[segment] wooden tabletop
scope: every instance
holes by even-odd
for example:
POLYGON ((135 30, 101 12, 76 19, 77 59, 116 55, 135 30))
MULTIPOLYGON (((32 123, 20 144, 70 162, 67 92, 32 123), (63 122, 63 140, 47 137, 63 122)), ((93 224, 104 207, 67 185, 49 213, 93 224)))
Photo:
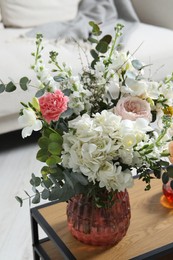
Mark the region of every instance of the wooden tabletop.
MULTIPOLYGON (((130 226, 125 237, 115 246, 111 247, 103 247, 89 246, 82 243, 73 238, 67 228, 66 215, 66 203, 59 203, 39 209, 39 211, 42 215, 53 228, 78 260, 86 260, 90 259, 99 260, 126 260, 166 245, 173 242, 173 205, 168 204, 162 193, 162 185, 161 180, 156 179, 152 180, 152 187, 150 191, 144 191, 145 185, 142 181, 137 179, 133 188, 129 189, 129 193, 131 206, 131 219, 130 226)), ((49 252, 52 260, 54 259, 59 260, 63 259, 55 247, 51 242, 46 242, 43 247, 49 252)))

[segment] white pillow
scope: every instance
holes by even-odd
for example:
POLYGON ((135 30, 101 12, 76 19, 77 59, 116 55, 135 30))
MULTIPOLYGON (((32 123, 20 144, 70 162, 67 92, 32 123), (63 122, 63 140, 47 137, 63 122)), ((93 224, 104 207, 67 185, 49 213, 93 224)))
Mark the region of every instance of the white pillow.
POLYGON ((31 27, 55 21, 66 21, 75 18, 78 8, 78 4, 80 0, 0 0, 1 8, 2 19, 5 26, 10 27, 31 27))

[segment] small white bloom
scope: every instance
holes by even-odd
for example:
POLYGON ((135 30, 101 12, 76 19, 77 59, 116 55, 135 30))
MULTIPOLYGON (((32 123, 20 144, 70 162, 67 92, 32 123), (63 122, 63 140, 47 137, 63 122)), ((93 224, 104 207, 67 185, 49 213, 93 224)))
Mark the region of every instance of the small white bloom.
POLYGON ((123 138, 122 143, 126 149, 132 148, 136 143, 136 136, 133 134, 132 133, 130 134, 127 133, 123 138))
POLYGON ((131 78, 127 78, 125 84, 125 86, 122 86, 121 90, 123 93, 127 93, 132 95, 133 96, 141 96, 144 95, 145 97, 148 89, 148 85, 146 81, 142 80, 136 80, 131 78))
POLYGON ((25 126, 22 131, 22 137, 24 138, 31 135, 32 133, 32 131, 37 131, 41 130, 42 126, 42 122, 39 120, 37 118, 33 110, 28 108, 29 109, 23 109, 23 115, 21 115, 18 119, 19 124, 23 125, 24 126, 25 126))

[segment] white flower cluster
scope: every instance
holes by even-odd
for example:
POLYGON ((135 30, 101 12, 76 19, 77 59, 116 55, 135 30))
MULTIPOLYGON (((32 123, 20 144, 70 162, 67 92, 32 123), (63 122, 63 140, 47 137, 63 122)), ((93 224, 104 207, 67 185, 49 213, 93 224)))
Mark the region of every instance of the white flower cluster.
POLYGON ((94 183, 97 181, 100 187, 106 187, 107 190, 123 190, 128 187, 133 183, 130 170, 123 170, 121 165, 126 163, 129 167, 135 166, 136 162, 134 159, 137 154, 134 149, 137 144, 147 139, 147 132, 152 130, 152 128, 148 126, 148 121, 141 118, 135 121, 125 120, 109 111, 104 110, 100 113, 96 113, 92 118, 87 114, 85 114, 68 123, 71 130, 63 135, 63 152, 62 159, 64 167, 70 168, 75 172, 81 172, 88 177, 89 181, 94 183))

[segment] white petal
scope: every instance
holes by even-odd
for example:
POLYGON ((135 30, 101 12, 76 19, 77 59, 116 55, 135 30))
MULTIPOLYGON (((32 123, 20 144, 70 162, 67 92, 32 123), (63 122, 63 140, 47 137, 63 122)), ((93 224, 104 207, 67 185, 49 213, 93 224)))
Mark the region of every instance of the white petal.
POLYGON ((22 138, 26 138, 26 137, 31 135, 33 130, 32 127, 28 126, 24 128, 23 127, 22 134, 22 138))

